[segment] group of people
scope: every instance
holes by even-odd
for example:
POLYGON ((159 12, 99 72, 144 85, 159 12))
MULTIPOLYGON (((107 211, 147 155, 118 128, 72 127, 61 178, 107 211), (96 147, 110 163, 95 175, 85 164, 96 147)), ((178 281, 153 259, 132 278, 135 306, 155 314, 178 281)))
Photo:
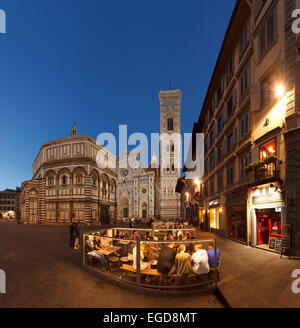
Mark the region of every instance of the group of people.
MULTIPOLYGON (((164 239, 167 243, 156 243, 157 237, 152 236, 152 232, 149 231, 141 237, 140 250, 140 270, 142 271, 153 266, 153 259, 156 263, 156 267, 162 278, 168 278, 172 281, 172 275, 175 274, 182 279, 189 278, 192 274, 200 276, 208 273, 215 264, 215 252, 213 242, 207 244, 206 250, 200 242, 196 242, 189 232, 180 234, 180 230, 175 230, 178 232, 174 239, 173 233, 168 233, 164 239), (185 243, 179 241, 186 241, 185 243), (152 242, 148 243, 144 241, 152 242)), ((133 268, 137 269, 137 232, 133 230, 130 237, 132 243, 126 246, 118 241, 122 239, 129 238, 119 229, 114 238, 108 238, 106 231, 92 235, 89 235, 86 241, 86 247, 87 255, 95 259, 102 265, 108 265, 108 257, 96 251, 107 248, 113 245, 121 246, 116 255, 123 256, 127 256, 132 253, 133 268)), ((220 262, 220 252, 218 248, 216 251, 216 265, 219 266, 220 262)))
MULTIPOLYGON (((163 275, 170 276, 177 274, 181 278, 185 278, 192 274, 200 275, 207 274, 214 265, 215 260, 214 247, 213 243, 208 244, 207 250, 199 243, 195 244, 191 243, 186 246, 185 244, 181 244, 176 247, 176 244, 171 242, 165 245, 160 252, 157 265, 157 271, 163 275)), ((217 256, 217 267, 220 262, 220 251, 217 248, 216 252, 217 256)))

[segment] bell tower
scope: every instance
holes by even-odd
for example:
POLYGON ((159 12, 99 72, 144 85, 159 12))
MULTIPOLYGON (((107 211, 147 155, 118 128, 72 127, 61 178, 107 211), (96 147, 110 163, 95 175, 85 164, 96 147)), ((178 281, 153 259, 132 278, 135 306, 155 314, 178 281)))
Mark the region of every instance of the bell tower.
POLYGON ((180 123, 181 113, 181 104, 182 92, 179 90, 165 90, 159 92, 160 110, 160 134, 161 138, 160 143, 160 177, 161 175, 160 184, 161 189, 160 198, 160 218, 175 218, 180 217, 181 210, 180 205, 180 195, 175 192, 177 181, 180 176, 181 166, 180 168, 181 160, 181 135, 180 137, 181 129, 180 123))

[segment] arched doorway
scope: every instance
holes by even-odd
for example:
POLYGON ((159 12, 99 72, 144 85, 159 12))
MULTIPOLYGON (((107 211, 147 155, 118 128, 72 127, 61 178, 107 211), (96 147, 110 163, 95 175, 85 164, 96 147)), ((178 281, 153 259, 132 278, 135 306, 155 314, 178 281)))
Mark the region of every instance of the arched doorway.
POLYGON ((123 198, 122 200, 121 198, 120 205, 120 209, 119 214, 120 218, 128 218, 129 214, 129 202, 127 198, 123 198))
POLYGON ((142 218, 147 218, 147 204, 144 202, 142 205, 142 218))
POLYGON ((29 195, 29 222, 32 223, 37 223, 38 219, 38 199, 37 192, 34 190, 30 190, 29 195))

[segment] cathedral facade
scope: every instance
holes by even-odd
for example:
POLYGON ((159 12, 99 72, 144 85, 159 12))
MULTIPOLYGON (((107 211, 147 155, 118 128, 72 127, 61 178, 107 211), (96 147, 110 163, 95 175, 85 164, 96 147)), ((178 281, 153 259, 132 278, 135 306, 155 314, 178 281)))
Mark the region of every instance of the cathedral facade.
MULTIPOLYGON (((116 195, 117 177, 116 170, 110 169, 100 169, 97 163, 97 156, 101 153, 105 152, 105 160, 109 163, 115 163, 116 158, 101 146, 97 144, 94 139, 88 136, 77 136, 77 131, 74 125, 71 131, 71 136, 44 143, 41 148, 33 164, 33 179, 23 182, 21 189, 21 221, 28 224, 61 223, 66 223, 75 222, 87 224, 97 224, 101 223, 106 224, 111 222, 115 219, 117 210, 116 195)), ((108 164, 107 167, 114 167, 108 164)))
POLYGON ((145 169, 138 158, 139 154, 135 154, 137 158, 134 167, 128 164, 129 153, 126 153, 119 156, 117 160, 118 186, 117 184, 118 214, 118 218, 152 218, 159 217, 160 198, 159 165, 156 156, 153 156, 151 164, 145 169), (125 161, 127 165, 124 165, 125 161))

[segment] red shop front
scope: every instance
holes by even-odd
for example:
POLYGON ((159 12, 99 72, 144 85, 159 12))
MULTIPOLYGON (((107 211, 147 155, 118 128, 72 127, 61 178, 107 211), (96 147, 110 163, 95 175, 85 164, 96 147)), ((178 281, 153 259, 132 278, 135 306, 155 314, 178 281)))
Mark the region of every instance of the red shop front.
POLYGON ((257 223, 257 245, 267 245, 270 237, 276 237, 276 238, 280 237, 281 233, 281 212, 276 212, 276 210, 274 209, 257 209, 256 211, 257 223))

